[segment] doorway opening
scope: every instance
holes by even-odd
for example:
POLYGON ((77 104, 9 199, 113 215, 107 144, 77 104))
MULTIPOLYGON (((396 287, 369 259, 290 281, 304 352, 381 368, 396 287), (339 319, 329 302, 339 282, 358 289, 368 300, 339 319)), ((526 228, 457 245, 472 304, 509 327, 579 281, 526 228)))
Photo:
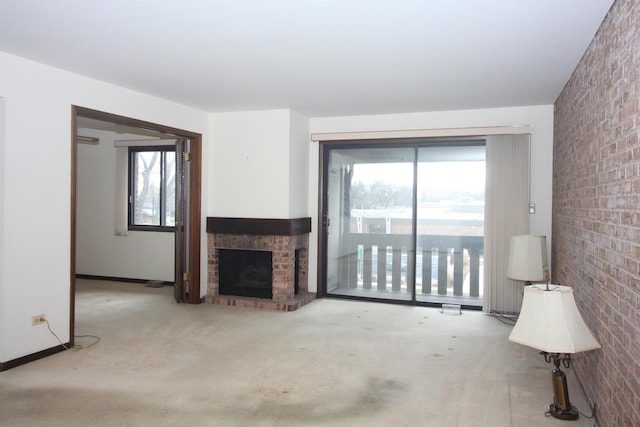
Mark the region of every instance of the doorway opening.
POLYGON ((326 296, 428 305, 455 304, 479 310, 482 306, 484 243, 485 143, 483 139, 409 142, 405 143, 336 143, 323 146, 322 217, 323 216, 321 293, 326 296))
MULTIPOLYGON (((79 240, 79 231, 94 230, 97 234, 99 227, 110 243, 94 246, 92 271, 102 271, 97 276, 136 278, 135 262, 156 263, 151 268, 159 276, 150 278, 154 282, 173 283, 175 301, 194 304, 201 303, 200 294, 201 152, 202 137, 197 133, 81 107, 72 106, 72 162, 70 305, 70 335, 73 341, 75 322, 75 310, 76 276, 79 264, 85 268, 87 261, 82 250, 86 240, 79 240), (139 247, 130 246, 129 252, 120 250, 130 231, 135 229, 129 221, 129 201, 133 199, 128 187, 129 152, 132 141, 138 146, 160 146, 175 153, 174 170, 175 177, 170 184, 176 189, 166 209, 169 227, 158 227, 153 231, 134 231, 147 239, 137 239, 139 247), (79 188, 88 184, 79 180, 79 150, 82 157, 87 144, 100 144, 100 135, 106 135, 108 142, 102 142, 109 156, 107 161, 92 164, 95 169, 92 174, 104 173, 104 181, 108 181, 109 191, 101 193, 101 185, 94 188, 79 188), (96 210, 90 215, 78 215, 78 198, 80 194, 91 194, 92 200, 108 204, 109 216, 102 217, 100 211, 96 210), (123 268, 115 274, 108 274, 109 269, 106 260, 119 258, 123 268), (161 247, 160 253, 155 246, 161 247)), ((151 191, 145 200, 142 209, 154 209, 151 191)), ((103 184, 97 176, 95 182, 103 184)), ((129 242, 136 240, 130 237, 129 242)))

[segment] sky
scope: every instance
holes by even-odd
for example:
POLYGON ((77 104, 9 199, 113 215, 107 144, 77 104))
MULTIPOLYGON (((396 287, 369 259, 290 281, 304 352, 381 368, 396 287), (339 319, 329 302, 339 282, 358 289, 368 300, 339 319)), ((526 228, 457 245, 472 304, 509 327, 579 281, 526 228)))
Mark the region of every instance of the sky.
MULTIPOLYGON (((437 189, 441 191, 445 189, 474 192, 483 191, 485 187, 485 161, 465 161, 463 162, 420 162, 417 167, 421 190, 437 189)), ((370 184, 377 181, 398 185, 411 186, 413 181, 413 163, 384 163, 376 164, 370 163, 362 164, 354 165, 353 183, 358 182, 365 184, 370 184)))

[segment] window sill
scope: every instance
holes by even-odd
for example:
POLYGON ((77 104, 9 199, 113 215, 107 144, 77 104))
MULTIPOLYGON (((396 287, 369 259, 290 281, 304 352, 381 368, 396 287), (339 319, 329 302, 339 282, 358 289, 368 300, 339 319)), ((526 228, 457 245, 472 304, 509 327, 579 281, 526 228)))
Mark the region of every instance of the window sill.
POLYGON ((176 229, 175 227, 161 226, 152 226, 130 225, 128 228, 129 231, 135 231, 158 232, 169 232, 174 233, 176 229))

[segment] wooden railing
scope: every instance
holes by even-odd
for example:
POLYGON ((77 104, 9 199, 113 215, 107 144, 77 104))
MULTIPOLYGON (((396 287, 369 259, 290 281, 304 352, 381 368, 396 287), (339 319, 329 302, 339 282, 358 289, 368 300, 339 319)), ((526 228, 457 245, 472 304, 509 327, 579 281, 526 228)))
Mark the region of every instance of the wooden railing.
POLYGON ((340 264, 341 282, 351 288, 373 289, 398 292, 407 291, 407 284, 412 284, 413 271, 417 274, 416 293, 476 297, 480 297, 480 261, 483 254, 483 237, 471 236, 418 236, 417 245, 418 254, 415 258, 411 251, 410 234, 385 234, 349 233, 344 236, 342 253, 347 254, 340 264), (468 276, 468 289, 466 294, 463 286, 468 276))

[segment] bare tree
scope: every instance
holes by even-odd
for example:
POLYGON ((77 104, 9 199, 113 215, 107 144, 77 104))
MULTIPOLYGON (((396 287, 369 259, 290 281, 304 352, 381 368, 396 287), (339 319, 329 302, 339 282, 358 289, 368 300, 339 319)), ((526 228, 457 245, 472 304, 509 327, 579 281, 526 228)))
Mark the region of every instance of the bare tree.
POLYGON ((398 206, 411 206, 412 196, 411 187, 385 183, 381 181, 376 181, 371 184, 366 184, 359 182, 354 183, 351 187, 350 191, 351 197, 351 207, 358 209, 383 209, 398 206))
POLYGON ((142 221, 142 210, 149 193, 150 185, 150 177, 152 173, 159 154, 156 150, 155 152, 141 152, 136 154, 136 167, 139 178, 136 181, 136 189, 138 196, 135 205, 135 223, 139 225, 142 221), (147 153, 152 153, 152 155, 148 162, 145 155, 147 153))

